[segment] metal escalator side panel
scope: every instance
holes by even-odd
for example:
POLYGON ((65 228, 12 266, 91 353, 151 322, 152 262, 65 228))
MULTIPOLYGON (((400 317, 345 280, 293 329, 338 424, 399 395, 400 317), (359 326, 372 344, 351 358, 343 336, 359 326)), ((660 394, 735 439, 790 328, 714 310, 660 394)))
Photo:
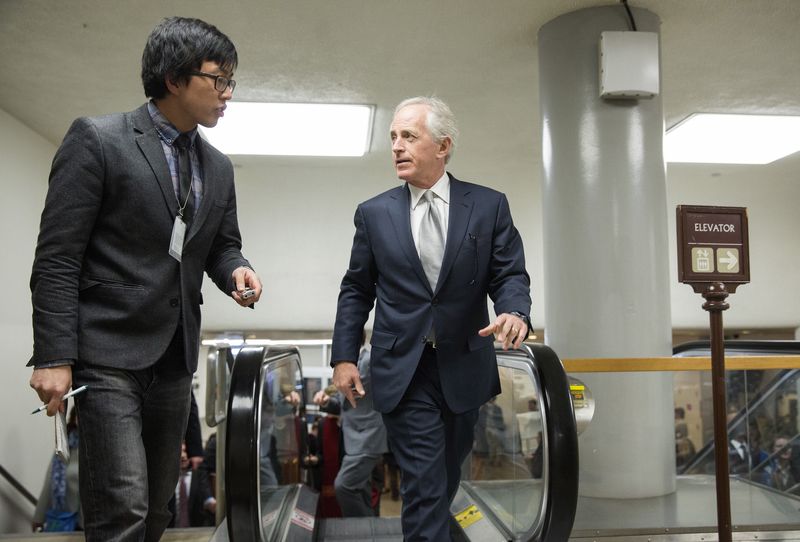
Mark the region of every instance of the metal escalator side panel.
POLYGON ((206 410, 205 416, 206 424, 210 427, 215 427, 225 420, 228 396, 230 374, 234 358, 230 346, 211 346, 208 350, 206 362, 206 381, 207 379, 205 404, 206 410))
POLYGON ((578 497, 578 483, 579 463, 577 430, 569 386, 569 381, 562 364, 555 352, 545 345, 533 344, 527 346, 534 361, 534 367, 538 374, 542 389, 542 409, 546 414, 547 419, 546 430, 546 454, 547 468, 546 491, 547 497, 542 525, 540 540, 547 542, 562 542, 568 539, 574 523, 578 497))
POLYGON ((470 482, 462 481, 450 507, 451 513, 468 540, 484 542, 504 542, 509 540, 508 533, 499 527, 502 523, 493 514, 490 507, 486 506, 480 497, 470 490, 470 482))
POLYGON ((316 513, 318 497, 315 491, 304 485, 298 484, 291 488, 289 495, 284 499, 281 513, 280 528, 275 533, 274 540, 282 542, 312 542, 317 527, 316 513))

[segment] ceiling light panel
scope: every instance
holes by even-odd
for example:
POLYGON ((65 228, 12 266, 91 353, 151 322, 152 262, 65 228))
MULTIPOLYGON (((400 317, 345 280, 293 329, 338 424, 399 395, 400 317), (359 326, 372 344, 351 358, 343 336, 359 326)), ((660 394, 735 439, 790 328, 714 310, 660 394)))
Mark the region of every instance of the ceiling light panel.
POLYGON ((665 139, 665 161, 672 162, 745 164, 766 164, 800 151, 800 117, 790 116, 762 115, 713 114, 698 113, 692 115, 667 131, 665 139))
POLYGON ((373 119, 374 107, 369 105, 229 102, 223 117, 214 129, 201 128, 204 137, 221 152, 232 155, 332 156, 363 156, 369 149, 373 119))

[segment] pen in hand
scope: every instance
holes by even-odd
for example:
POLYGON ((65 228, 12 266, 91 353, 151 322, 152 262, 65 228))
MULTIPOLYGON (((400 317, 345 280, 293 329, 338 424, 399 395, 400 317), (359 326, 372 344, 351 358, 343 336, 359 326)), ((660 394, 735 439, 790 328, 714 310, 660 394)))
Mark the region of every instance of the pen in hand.
MULTIPOLYGON (((62 397, 62 401, 74 396, 86 390, 88 386, 84 385, 67 393, 62 397)), ((48 405, 44 404, 32 411, 31 414, 35 414, 42 411, 46 410, 48 405)))

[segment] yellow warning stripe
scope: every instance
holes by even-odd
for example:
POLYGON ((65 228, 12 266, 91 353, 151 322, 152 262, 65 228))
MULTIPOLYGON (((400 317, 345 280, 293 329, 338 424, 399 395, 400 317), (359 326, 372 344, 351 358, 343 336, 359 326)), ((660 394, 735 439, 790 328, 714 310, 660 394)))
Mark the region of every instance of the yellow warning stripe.
POLYGON ((470 505, 469 507, 454 516, 456 520, 459 524, 462 529, 465 529, 479 520, 483 519, 483 516, 479 509, 474 505, 470 505))

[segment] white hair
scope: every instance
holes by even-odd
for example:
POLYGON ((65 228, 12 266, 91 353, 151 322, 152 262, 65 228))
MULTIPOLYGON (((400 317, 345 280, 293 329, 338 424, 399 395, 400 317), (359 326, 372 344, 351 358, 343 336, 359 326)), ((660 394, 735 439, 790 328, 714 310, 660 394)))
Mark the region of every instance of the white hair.
POLYGON ((432 137, 437 144, 442 142, 445 138, 449 138, 451 142, 450 149, 444 163, 448 163, 454 152, 458 135, 458 130, 454 116, 448 105, 440 99, 434 96, 418 96, 406 99, 399 103, 395 109, 394 113, 395 115, 403 108, 414 105, 422 105, 427 106, 428 110, 426 118, 427 127, 432 137))

